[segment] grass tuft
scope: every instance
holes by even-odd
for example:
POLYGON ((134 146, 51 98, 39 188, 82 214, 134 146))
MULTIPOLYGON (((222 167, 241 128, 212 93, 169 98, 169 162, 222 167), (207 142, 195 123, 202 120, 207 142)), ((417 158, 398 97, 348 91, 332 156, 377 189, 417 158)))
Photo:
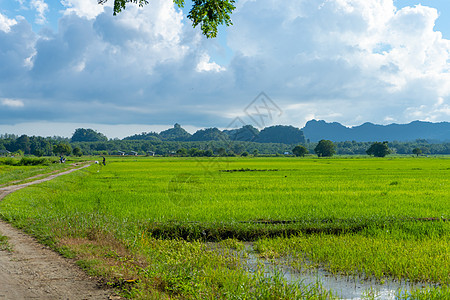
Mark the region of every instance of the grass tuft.
POLYGON ((12 249, 9 243, 8 244, 8 239, 7 237, 0 234, 0 251, 10 251, 8 252, 12 251, 12 249))

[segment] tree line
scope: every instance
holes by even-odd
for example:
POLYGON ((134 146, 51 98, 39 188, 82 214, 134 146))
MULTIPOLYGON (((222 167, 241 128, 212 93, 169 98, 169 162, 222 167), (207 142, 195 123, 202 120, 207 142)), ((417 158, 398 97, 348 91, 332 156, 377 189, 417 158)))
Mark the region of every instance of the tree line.
MULTIPOLYGON (((411 142, 358 142, 354 141, 317 143, 263 143, 251 141, 242 141, 228 139, 224 140, 202 141, 163 141, 159 139, 149 140, 113 139, 109 140, 103 135, 94 131, 98 138, 94 141, 79 141, 79 132, 71 138, 30 136, 24 135, 19 136, 8 134, 0 135, 0 155, 8 154, 44 156, 61 155, 113 155, 128 154, 151 155, 204 156, 269 155, 281 155, 290 154, 302 156, 309 153, 321 156, 330 156, 324 151, 332 145, 332 154, 345 155, 376 155, 377 146, 382 152, 387 148, 390 152, 386 154, 435 155, 450 154, 450 143, 429 143, 425 140, 418 140, 411 142), (305 153, 294 151, 297 145, 307 149, 305 153), (367 152, 375 143, 376 147, 367 152)), ((92 140, 92 131, 82 135, 92 140)))

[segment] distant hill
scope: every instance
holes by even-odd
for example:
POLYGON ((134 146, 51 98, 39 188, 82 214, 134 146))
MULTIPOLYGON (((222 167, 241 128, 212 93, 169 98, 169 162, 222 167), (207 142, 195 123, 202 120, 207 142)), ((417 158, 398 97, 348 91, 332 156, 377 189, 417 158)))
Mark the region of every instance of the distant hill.
POLYGON ((122 140, 139 140, 162 141, 231 141, 240 141, 266 143, 276 143, 293 144, 304 143, 305 139, 302 131, 298 128, 291 126, 284 126, 280 125, 267 127, 260 131, 251 125, 246 125, 239 129, 227 130, 221 131, 216 128, 211 128, 201 129, 197 131, 192 135, 182 128, 179 124, 175 124, 173 128, 160 132, 159 134, 154 132, 137 134, 126 137, 122 140))
POLYGON ((71 139, 71 142, 89 142, 108 141, 107 137, 103 134, 92 129, 89 129, 80 128, 76 129, 71 139))
POLYGON ((156 141, 160 141, 161 139, 158 133, 154 132, 146 133, 148 132, 144 132, 140 134, 137 134, 123 138, 123 140, 147 140, 156 141))
POLYGON ((277 143, 292 144, 305 143, 304 133, 298 128, 291 126, 276 125, 276 126, 267 127, 261 131, 256 139, 257 142, 264 143, 277 143))
POLYGON ((316 142, 322 139, 327 139, 335 142, 346 141, 368 142, 377 141, 413 141, 418 139, 422 139, 432 141, 450 141, 450 122, 445 122, 435 123, 419 121, 414 121, 408 124, 401 124, 379 125, 369 123, 365 123, 359 126, 347 127, 337 122, 329 123, 322 120, 312 120, 307 122, 305 126, 302 130, 306 138, 312 142, 316 142))
POLYGON ((221 131, 216 128, 208 128, 199 130, 192 135, 190 134, 178 124, 175 124, 173 128, 168 129, 159 133, 154 132, 138 134, 124 138, 124 140, 176 141, 249 141, 261 143, 270 143, 301 144, 308 140, 311 142, 317 142, 322 139, 330 140, 335 142, 354 141, 358 142, 393 141, 405 142, 419 140, 426 140, 432 142, 450 142, 450 122, 435 123, 419 121, 415 121, 408 124, 401 124, 379 125, 368 123, 352 127, 347 127, 337 122, 329 123, 322 120, 311 120, 306 123, 305 127, 301 129, 291 126, 276 125, 276 126, 267 127, 260 131, 256 128, 250 125, 246 125, 239 129, 227 130, 221 131))
POLYGON ((153 132, 144 132, 140 134, 137 134, 123 138, 123 140, 138 140, 161 141, 187 141, 192 135, 184 129, 177 122, 173 127, 159 133, 153 132))
POLYGON ((228 135, 229 139, 233 141, 245 141, 263 143, 275 143, 294 144, 305 143, 305 139, 302 131, 298 128, 291 126, 278 125, 264 128, 264 129, 260 131, 256 128, 250 125, 246 125, 239 129, 227 130, 222 131, 228 135))
POLYGON ((230 140, 235 141, 246 141, 251 142, 255 141, 258 136, 260 132, 259 130, 251 125, 245 125, 239 129, 225 130, 224 129, 223 133, 227 134, 230 140))
POLYGON ((176 123, 173 128, 168 129, 159 133, 160 136, 162 140, 173 141, 184 141, 188 140, 191 136, 191 134, 186 131, 186 130, 182 128, 180 124, 176 123))
POLYGON ((190 137, 189 141, 224 141, 228 139, 227 135, 216 128, 205 128, 207 129, 202 129, 197 131, 190 137))

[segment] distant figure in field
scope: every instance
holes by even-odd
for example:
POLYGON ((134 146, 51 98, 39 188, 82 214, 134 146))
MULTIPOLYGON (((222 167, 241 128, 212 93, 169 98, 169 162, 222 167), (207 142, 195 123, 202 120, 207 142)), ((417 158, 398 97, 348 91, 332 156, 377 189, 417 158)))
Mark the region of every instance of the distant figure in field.
POLYGON ((103 156, 102 155, 103 160, 103 164, 105 167, 106 163, 106 158, 103 156))
POLYGON ((60 159, 60 163, 64 163, 64 161, 65 161, 63 156, 61 154, 60 159))

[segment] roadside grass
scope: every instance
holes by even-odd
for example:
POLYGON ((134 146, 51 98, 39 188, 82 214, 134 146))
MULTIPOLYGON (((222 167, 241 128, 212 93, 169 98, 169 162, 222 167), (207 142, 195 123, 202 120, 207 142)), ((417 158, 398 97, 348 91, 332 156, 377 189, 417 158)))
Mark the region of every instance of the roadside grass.
POLYGON ((41 164, 37 160, 37 163, 23 164, 19 163, 24 159, 27 161, 31 161, 31 158, 24 158, 20 159, 16 158, 0 158, 0 186, 8 184, 15 183, 22 181, 30 177, 43 174, 47 174, 67 167, 67 164, 56 164, 51 163, 51 159, 46 159, 45 163, 41 164), (9 164, 4 162, 9 161, 9 164))
POLYGON ((235 158, 227 160, 178 158, 110 158, 106 166, 97 165, 9 195, 0 204, 0 217, 32 234, 45 243, 78 260, 81 266, 94 274, 106 278, 106 284, 123 290, 124 295, 134 298, 244 298, 289 299, 307 296, 327 299, 332 297, 320 288, 289 284, 282 278, 265 278, 263 274, 249 274, 231 251, 239 242, 228 242, 226 253, 213 251, 207 247, 207 241, 254 240, 260 255, 266 257, 289 257, 294 268, 323 267, 334 273, 383 279, 387 277, 414 281, 433 282, 443 286, 427 291, 417 290, 417 300, 434 293, 448 295, 450 244, 448 193, 450 180, 448 158, 417 159, 407 158, 384 159, 364 158, 306 159, 284 158, 235 158))
POLYGON ((68 157, 65 164, 53 163, 54 162, 59 162, 57 157, 44 158, 22 157, 24 158, 0 158, 0 187, 12 184, 24 183, 32 180, 27 180, 32 177, 42 175, 42 177, 56 171, 71 167, 70 164, 83 162, 90 159, 90 157, 84 157, 80 158, 76 157, 68 157))
POLYGON ((0 234, 0 251, 12 251, 12 249, 8 242, 8 238, 7 237, 0 234))
POLYGON ((224 241, 212 249, 206 244, 199 241, 189 242, 182 240, 162 240, 141 236, 132 249, 109 239, 107 235, 97 234, 87 239, 68 239, 60 241, 60 245, 68 247, 77 254, 78 265, 84 269, 92 276, 100 276, 106 286, 118 289, 122 296, 129 297, 133 299, 334 299, 333 295, 319 285, 305 286, 301 282, 289 283, 280 275, 271 278, 265 277, 265 271, 262 267, 253 274, 249 274, 246 269, 236 251, 237 241, 228 242, 224 241))
POLYGON ((41 166, 25 166, 27 167, 22 166, 18 167, 19 166, 8 166, 0 165, 0 186, 11 182, 20 180, 40 174, 46 172, 52 172, 48 168, 44 168, 41 166))

